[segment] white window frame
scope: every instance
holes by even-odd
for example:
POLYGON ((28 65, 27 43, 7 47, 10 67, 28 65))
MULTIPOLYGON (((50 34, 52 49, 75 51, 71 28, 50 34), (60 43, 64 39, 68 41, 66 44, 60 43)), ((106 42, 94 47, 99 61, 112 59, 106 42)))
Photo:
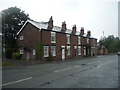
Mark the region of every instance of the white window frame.
POLYGON ((81 46, 78 46, 78 55, 81 55, 81 46))
POLYGON ((56 43, 56 32, 51 32, 51 43, 56 43), (52 40, 52 38, 53 38, 53 39, 52 40))
POLYGON ((77 46, 74 46, 74 49, 77 49, 77 46))
POLYGON ((37 50, 33 49, 33 55, 36 55, 36 51, 37 50))
POLYGON ((23 54, 24 52, 24 50, 22 49, 20 49, 20 54, 23 54))
POLYGON ((87 43, 89 43, 89 38, 87 38, 87 43))
POLYGON ((20 40, 23 40, 24 38, 24 36, 20 36, 20 40))
POLYGON ((44 46, 44 57, 48 57, 49 55, 49 46, 44 46), (45 50, 46 50, 46 51, 45 52, 45 50))
POLYGON ((56 46, 51 46, 51 54, 52 56, 56 56, 56 46))
POLYGON ((65 35, 67 36, 67 44, 70 44, 70 35, 69 34, 65 35))
POLYGON ((80 36, 78 36, 78 43, 80 46, 81 43, 80 36))
POLYGON ((70 53, 70 46, 67 46, 67 54, 69 57, 70 53))

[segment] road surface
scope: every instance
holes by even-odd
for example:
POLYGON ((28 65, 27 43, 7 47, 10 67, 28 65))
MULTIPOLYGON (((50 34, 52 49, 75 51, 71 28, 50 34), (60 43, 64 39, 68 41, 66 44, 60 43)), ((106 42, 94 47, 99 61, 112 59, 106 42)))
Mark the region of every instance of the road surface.
POLYGON ((70 61, 64 62, 51 63, 43 64, 28 66, 23 66, 25 67, 11 69, 3 70, 3 81, 2 85, 0 85, 3 88, 118 88, 118 56, 116 55, 107 55, 105 56, 99 56, 90 58, 82 59, 75 59, 70 61))

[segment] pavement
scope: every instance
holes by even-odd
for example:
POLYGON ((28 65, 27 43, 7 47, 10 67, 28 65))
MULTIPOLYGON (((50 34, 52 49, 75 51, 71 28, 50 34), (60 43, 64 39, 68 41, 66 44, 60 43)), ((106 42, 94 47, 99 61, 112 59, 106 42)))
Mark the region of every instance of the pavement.
POLYGON ((4 69, 2 73, 3 77, 3 81, 1 85, 0 86, 3 88, 118 88, 118 59, 119 59, 117 55, 107 55, 105 56, 99 56, 90 58, 80 59, 75 59, 57 62, 53 62, 41 64, 37 64, 24 66, 20 66, 23 68, 4 69))

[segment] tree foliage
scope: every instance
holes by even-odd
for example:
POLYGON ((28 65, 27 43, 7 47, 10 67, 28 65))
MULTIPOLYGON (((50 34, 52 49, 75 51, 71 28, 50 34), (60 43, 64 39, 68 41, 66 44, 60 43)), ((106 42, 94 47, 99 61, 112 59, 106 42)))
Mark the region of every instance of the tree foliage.
POLYGON ((15 46, 12 44, 15 44, 16 39, 15 41, 15 38, 17 33, 20 29, 26 20, 29 19, 29 15, 28 14, 24 14, 26 13, 20 9, 16 7, 11 7, 2 11, 2 22, 3 30, 2 28, 3 32, 1 32, 5 35, 5 39, 6 43, 8 46, 9 47, 15 46))
POLYGON ((19 8, 15 7, 11 7, 2 11, 2 32, 3 36, 4 40, 3 38, 3 43, 4 43, 6 48, 10 48, 13 49, 11 48, 15 49, 17 46, 16 39, 15 39, 17 35, 17 33, 20 29, 27 19, 29 19, 29 15, 27 14, 19 8))
POLYGON ((106 38, 102 38, 99 42, 101 44, 105 45, 106 49, 107 47, 108 53, 115 53, 119 51, 120 51, 120 39, 117 37, 112 36, 114 35, 110 35, 106 38))

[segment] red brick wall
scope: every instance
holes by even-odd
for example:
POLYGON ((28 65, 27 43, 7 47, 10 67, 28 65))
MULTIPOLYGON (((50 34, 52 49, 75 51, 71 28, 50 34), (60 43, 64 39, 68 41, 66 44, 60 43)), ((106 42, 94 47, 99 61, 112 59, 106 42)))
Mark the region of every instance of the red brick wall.
MULTIPOLYGON (((74 46, 78 46, 78 36, 72 35, 71 36, 71 57, 75 57, 75 55, 73 54, 75 54, 74 50, 74 46)), ((76 53, 78 56, 77 50, 76 48, 76 53)))
MULTIPOLYGON (((32 25, 28 23, 23 29, 19 35, 18 38, 19 36, 18 41, 19 39, 18 45, 21 46, 23 47, 21 48, 27 47, 31 50, 30 55, 31 59, 35 59, 34 58, 33 54, 32 56, 33 52, 32 50, 34 49, 34 47, 36 42, 39 41, 40 41, 41 37, 40 39, 40 33, 38 29, 32 25), (25 38, 23 40, 19 40, 20 36, 23 36, 25 38)), ((23 58, 25 58, 24 56, 23 58)))
MULTIPOLYGON (((59 59, 57 60, 62 59, 61 52, 62 54, 61 47, 62 46, 66 46, 66 34, 62 33, 56 33, 56 43, 57 41, 56 46, 56 57, 57 55, 56 59, 59 59)), ((66 54, 65 52, 65 56, 66 58, 66 54)), ((65 51, 66 53, 66 48, 65 51)))
MULTIPOLYGON (((34 48, 35 43, 38 41, 42 42, 44 47, 44 45, 45 45, 49 46, 49 52, 50 50, 50 46, 54 45, 56 46, 56 55, 55 59, 57 60, 61 60, 62 59, 61 52, 62 54, 61 50, 61 46, 65 46, 65 59, 74 58, 75 54, 74 56, 74 46, 77 46, 76 53, 77 57, 78 55, 78 46, 81 46, 81 56, 84 56, 84 47, 88 47, 86 45, 89 45, 94 46, 94 42, 95 43, 95 47, 97 47, 97 40, 95 39, 90 39, 90 43, 88 44, 87 43, 87 38, 85 37, 81 37, 81 43, 82 44, 78 45, 78 36, 74 35, 70 35, 70 44, 67 44, 67 37, 66 35, 68 34, 56 32, 56 43, 51 43, 51 31, 44 30, 40 31, 35 27, 32 25, 28 23, 19 35, 19 37, 22 36, 24 36, 24 40, 19 40, 19 46, 27 47, 31 50, 35 49, 34 48), (68 56, 66 52, 67 48, 67 46, 70 46, 70 56, 68 56)), ((31 55, 31 59, 35 59, 34 58, 32 50, 30 54, 31 55)), ((95 48, 95 55, 97 55, 97 48, 95 48)))
POLYGON ((42 41, 43 45, 50 45, 51 43, 51 35, 50 31, 48 31, 42 30, 42 41))

